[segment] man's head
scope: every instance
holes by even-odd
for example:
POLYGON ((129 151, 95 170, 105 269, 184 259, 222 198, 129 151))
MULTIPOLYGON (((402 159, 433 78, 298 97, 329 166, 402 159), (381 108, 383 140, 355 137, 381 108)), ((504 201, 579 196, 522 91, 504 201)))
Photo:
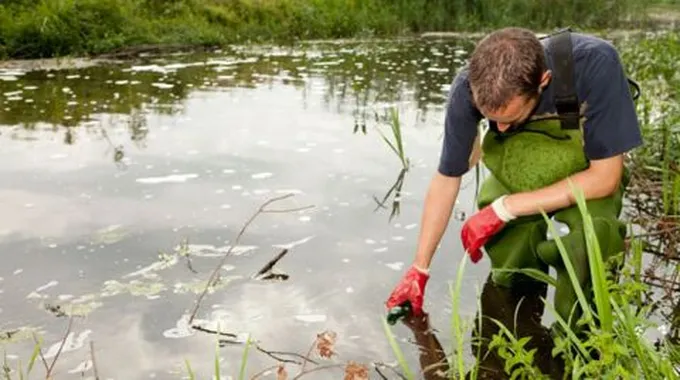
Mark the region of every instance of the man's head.
POLYGON ((481 113, 487 118, 496 122, 500 131, 504 131, 527 120, 539 100, 541 91, 549 82, 551 76, 546 67, 543 48, 540 42, 533 32, 522 28, 504 28, 488 35, 478 43, 471 57, 469 65, 469 80, 474 100, 481 113))

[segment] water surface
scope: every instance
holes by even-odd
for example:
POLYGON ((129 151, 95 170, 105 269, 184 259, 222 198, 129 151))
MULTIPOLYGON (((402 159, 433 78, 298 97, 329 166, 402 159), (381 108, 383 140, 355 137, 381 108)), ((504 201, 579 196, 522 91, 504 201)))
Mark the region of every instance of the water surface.
MULTIPOLYGON (((90 340, 94 342, 100 377, 117 379, 182 378, 186 359, 201 379, 212 375, 217 336, 189 329, 187 323, 196 298, 223 254, 230 248, 243 225, 265 200, 290 193, 294 195, 269 207, 279 209, 304 207, 299 212, 260 214, 247 229, 220 273, 220 283, 202 302, 196 318, 201 326, 234 334, 220 350, 222 374, 238 376, 245 339, 249 336, 265 349, 305 354, 317 334, 329 329, 337 333, 337 362, 395 362, 383 329, 383 303, 414 255, 422 204, 429 180, 436 169, 441 143, 445 98, 453 77, 470 52, 473 41, 448 39, 321 43, 297 47, 240 47, 208 54, 173 55, 72 70, 36 71, 6 70, 0 74, 0 163, 2 216, 0 220, 0 331, 19 331, 5 348, 11 368, 29 359, 33 328, 43 340, 48 361, 55 356, 69 320, 64 311, 84 316, 73 320, 72 332, 56 366, 57 378, 80 378, 83 368, 89 377, 90 340), (411 163, 396 198, 392 192, 383 208, 377 205, 398 179, 402 164, 374 128, 389 132, 389 126, 375 121, 389 106, 399 109, 406 155, 411 163), (285 247, 290 250, 273 269, 288 278, 271 282, 251 277, 285 247), (391 219, 395 199, 400 209, 391 219)), ((462 254, 459 233, 463 218, 474 210, 475 171, 466 175, 454 216, 433 264, 425 305, 445 349, 451 344, 449 283, 455 276, 462 254)), ((463 319, 474 316, 489 267, 487 259, 476 265, 467 264, 460 310, 463 319)), ((393 327, 413 369, 418 367, 417 349, 408 344, 412 335, 402 324, 393 327)), ((277 362, 252 348, 247 371, 250 376, 277 362)))

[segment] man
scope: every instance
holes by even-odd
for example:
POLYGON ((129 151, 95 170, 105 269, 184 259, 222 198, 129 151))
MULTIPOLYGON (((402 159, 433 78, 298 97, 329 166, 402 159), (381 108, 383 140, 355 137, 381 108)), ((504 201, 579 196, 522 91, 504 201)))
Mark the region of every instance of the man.
MULTIPOLYGON (((483 257, 482 248, 487 252, 493 269, 535 268, 547 272, 549 265, 557 269, 556 307, 561 316, 568 318, 576 298, 554 241, 546 238, 547 227, 540 210, 569 225, 570 233, 563 237, 582 286, 587 286, 589 278, 587 255, 580 217, 569 181, 582 190, 588 204, 605 258, 621 251, 626 227, 617 220, 620 210, 624 175, 623 154, 643 143, 628 80, 616 49, 609 43, 596 37, 565 31, 542 40, 529 30, 518 28, 504 28, 490 34, 480 41, 471 55, 469 63, 453 80, 446 111, 444 140, 438 169, 430 183, 425 201, 415 259, 387 300, 388 309, 409 302, 414 314, 420 316, 431 263, 436 249, 446 228, 460 188, 461 178, 474 164, 479 155, 491 174, 482 186, 478 203, 479 211, 466 221, 461 232, 462 245, 475 264, 483 257), (485 117, 489 122, 488 132, 478 136, 478 122, 485 117)), ((523 278, 508 271, 491 273, 495 283, 508 287, 523 278)))

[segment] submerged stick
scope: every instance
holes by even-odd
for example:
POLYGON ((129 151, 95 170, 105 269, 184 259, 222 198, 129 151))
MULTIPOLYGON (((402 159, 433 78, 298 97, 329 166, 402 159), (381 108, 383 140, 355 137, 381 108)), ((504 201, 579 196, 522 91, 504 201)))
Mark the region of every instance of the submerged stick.
POLYGON ((288 253, 288 249, 283 249, 276 257, 271 260, 261 269, 256 273, 255 277, 257 277, 262 275, 270 271, 276 264, 279 261, 288 253))
POLYGON ((226 259, 231 253, 234 247, 237 246, 241 238, 245 231, 258 215, 262 213, 276 213, 293 212, 303 210, 314 206, 308 206, 303 208, 271 210, 266 210, 267 206, 272 203, 278 201, 288 198, 294 195, 293 192, 282 196, 271 198, 262 204, 258 209, 245 223, 237 235, 236 238, 213 271, 204 289, 197 299, 188 322, 191 325, 198 311, 200 304, 215 280, 226 259))

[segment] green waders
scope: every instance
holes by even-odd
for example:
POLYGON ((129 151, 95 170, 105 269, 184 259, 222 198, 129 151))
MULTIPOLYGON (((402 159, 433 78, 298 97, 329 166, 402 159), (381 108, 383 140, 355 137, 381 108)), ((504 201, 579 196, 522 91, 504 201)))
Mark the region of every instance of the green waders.
MULTIPOLYGON (((478 202, 479 209, 492 202, 501 195, 534 190, 550 185, 588 167, 588 162, 582 148, 582 128, 564 130, 558 118, 530 121, 522 126, 522 132, 506 135, 489 130, 482 141, 482 161, 492 174, 482 185, 478 202)), ((532 268, 546 273, 551 266, 557 273, 554 305, 557 313, 568 322, 577 298, 565 266, 554 240, 547 237, 547 225, 542 214, 516 218, 509 223, 484 246, 494 269, 513 269, 532 268)), ((618 219, 621 209, 625 180, 611 197, 586 201, 587 207, 592 217, 604 261, 623 250, 627 226, 618 219)), ((591 279, 582 219, 577 205, 548 214, 569 227, 569 234, 561 237, 572 263, 581 286, 588 297, 591 279)), ((499 285, 508 287, 525 277, 515 272, 500 271, 492 273, 492 280, 499 285)), ((581 314, 577 308, 571 325, 581 314)))

